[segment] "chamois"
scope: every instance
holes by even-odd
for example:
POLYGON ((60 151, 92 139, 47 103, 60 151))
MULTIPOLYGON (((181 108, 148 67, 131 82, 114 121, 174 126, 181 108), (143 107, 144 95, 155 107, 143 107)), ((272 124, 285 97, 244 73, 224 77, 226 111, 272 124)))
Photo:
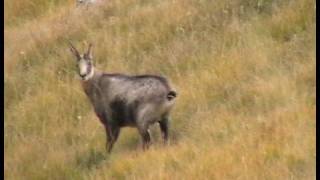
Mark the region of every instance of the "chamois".
POLYGON ((114 73, 104 73, 94 68, 92 61, 92 44, 90 44, 86 53, 80 54, 69 40, 70 50, 75 55, 77 62, 78 72, 81 79, 82 86, 85 93, 89 99, 94 109, 97 116, 105 127, 107 141, 106 146, 107 152, 110 153, 114 144, 119 136, 120 128, 125 127, 136 127, 142 138, 142 148, 147 149, 151 142, 149 130, 150 125, 159 122, 162 137, 165 143, 168 141, 168 126, 169 114, 174 104, 177 93, 170 85, 167 79, 161 76, 153 75, 129 75, 114 73))

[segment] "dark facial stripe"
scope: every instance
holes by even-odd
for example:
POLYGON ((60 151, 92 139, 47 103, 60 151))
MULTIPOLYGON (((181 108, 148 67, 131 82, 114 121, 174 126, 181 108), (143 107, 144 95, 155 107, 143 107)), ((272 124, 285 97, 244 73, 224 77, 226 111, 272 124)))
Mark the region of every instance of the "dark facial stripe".
POLYGON ((88 63, 87 71, 87 75, 90 74, 90 73, 92 69, 92 62, 90 60, 88 63))

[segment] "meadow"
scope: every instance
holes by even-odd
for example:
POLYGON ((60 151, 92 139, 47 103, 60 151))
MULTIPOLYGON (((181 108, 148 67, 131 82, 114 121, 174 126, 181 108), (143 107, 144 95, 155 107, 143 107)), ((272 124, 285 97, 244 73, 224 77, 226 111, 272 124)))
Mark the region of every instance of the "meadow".
POLYGON ((316 179, 316 0, 310 0, 106 0, 98 7, 76 8, 74 0, 4 0, 4 176, 6 180, 71 179, 190 179, 286 180, 316 179), (67 44, 66 39, 70 40, 83 52, 89 43, 93 43, 94 66, 100 70, 130 74, 155 74, 167 77, 178 91, 177 103, 171 114, 169 138, 169 145, 165 146, 161 143, 159 126, 155 125, 151 128, 153 144, 149 150, 142 152, 140 136, 134 128, 123 128, 110 156, 105 151, 105 132, 82 89, 77 73, 76 64, 67 44))

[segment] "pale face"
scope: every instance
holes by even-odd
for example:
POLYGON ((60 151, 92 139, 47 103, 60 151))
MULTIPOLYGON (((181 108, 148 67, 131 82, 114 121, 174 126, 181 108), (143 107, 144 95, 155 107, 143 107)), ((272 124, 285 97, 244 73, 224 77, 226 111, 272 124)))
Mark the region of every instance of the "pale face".
POLYGON ((78 71, 79 75, 82 79, 82 80, 86 80, 90 79, 93 75, 93 71, 94 71, 92 63, 92 60, 84 55, 81 55, 81 59, 77 61, 79 62, 77 63, 78 67, 78 71))
POLYGON ((94 68, 92 62, 92 44, 89 44, 88 51, 84 54, 80 54, 77 49, 73 46, 71 42, 69 40, 70 48, 71 52, 75 55, 77 62, 79 76, 83 79, 82 80, 86 81, 93 77, 94 73, 94 68))

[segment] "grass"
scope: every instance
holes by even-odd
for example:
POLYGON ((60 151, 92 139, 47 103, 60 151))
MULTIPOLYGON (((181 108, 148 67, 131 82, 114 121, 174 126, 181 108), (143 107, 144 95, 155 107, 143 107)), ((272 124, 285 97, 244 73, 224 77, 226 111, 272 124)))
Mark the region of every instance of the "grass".
POLYGON ((315 132, 316 128, 315 35, 315 0, 284 1, 272 0, 263 1, 259 0, 212 1, 180 0, 173 1, 165 0, 140 0, 106 1, 99 7, 92 7, 88 9, 75 8, 73 1, 34 1, 14 0, 5 2, 5 54, 4 59, 5 147, 5 179, 12 179, 276 179, 314 179, 316 172, 315 164, 316 154, 315 132), (143 152, 140 146, 140 138, 135 129, 123 129, 111 155, 105 153, 105 135, 104 130, 82 90, 76 72, 74 59, 68 49, 65 39, 71 39, 78 48, 84 49, 89 42, 94 42, 94 59, 96 67, 105 71, 132 74, 152 73, 168 77, 180 93, 171 116, 170 127, 170 146, 162 146, 158 126, 152 127, 153 145, 150 150, 143 152))

